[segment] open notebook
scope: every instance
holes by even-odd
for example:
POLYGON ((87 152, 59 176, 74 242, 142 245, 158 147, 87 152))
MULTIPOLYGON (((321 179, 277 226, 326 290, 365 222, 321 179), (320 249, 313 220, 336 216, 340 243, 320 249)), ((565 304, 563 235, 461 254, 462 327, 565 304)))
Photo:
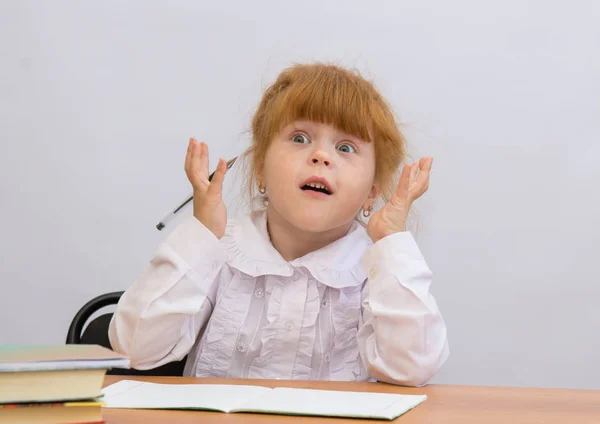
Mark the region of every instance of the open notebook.
POLYGON ((229 413, 244 412, 291 415, 303 415, 364 418, 392 420, 420 404, 426 399, 426 395, 407 395, 363 392, 353 392, 283 388, 271 388, 255 386, 199 384, 195 385, 179 384, 160 384, 127 380, 123 380, 103 389, 105 408, 158 409, 192 409, 217 411, 229 413))

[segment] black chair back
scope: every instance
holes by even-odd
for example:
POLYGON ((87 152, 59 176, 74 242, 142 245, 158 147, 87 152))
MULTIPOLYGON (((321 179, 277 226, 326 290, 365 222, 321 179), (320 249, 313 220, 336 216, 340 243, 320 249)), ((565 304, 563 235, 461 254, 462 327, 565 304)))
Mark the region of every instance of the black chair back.
MULTIPOLYGON (((87 322, 92 315, 101 309, 107 306, 117 304, 121 296, 125 292, 119 291, 104 294, 96 297, 85 304, 77 313, 72 321, 67 334, 66 344, 96 344, 111 349, 108 333, 109 324, 112 318, 113 313, 106 313, 95 318, 86 326, 87 322)), ((180 361, 172 362, 150 370, 121 369, 115 368, 108 371, 107 374, 112 375, 136 375, 159 376, 182 376, 187 356, 180 361)))

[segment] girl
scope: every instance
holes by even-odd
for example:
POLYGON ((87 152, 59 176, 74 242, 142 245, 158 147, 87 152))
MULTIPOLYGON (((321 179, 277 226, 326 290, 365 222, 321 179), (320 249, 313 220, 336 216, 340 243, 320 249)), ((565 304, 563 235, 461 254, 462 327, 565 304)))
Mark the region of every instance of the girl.
POLYGON ((184 167, 194 192, 193 216, 176 228, 161 246, 147 268, 121 298, 108 332, 113 349, 129 357, 134 368, 149 369, 187 356, 185 376, 343 380, 377 380, 402 385, 423 385, 435 374, 449 356, 445 325, 429 288, 432 275, 411 234, 404 228, 411 204, 428 189, 432 157, 404 166, 397 187, 393 178, 405 156, 403 138, 385 101, 371 84, 357 74, 335 66, 316 64, 294 66, 284 71, 265 93, 253 119, 248 181, 252 197, 257 189, 266 206, 239 220, 228 220, 221 192, 227 164, 221 159, 212 182, 208 181, 208 145, 190 140, 184 167), (389 201, 376 213, 372 208, 379 197, 389 201), (366 228, 358 220, 371 216, 366 228))

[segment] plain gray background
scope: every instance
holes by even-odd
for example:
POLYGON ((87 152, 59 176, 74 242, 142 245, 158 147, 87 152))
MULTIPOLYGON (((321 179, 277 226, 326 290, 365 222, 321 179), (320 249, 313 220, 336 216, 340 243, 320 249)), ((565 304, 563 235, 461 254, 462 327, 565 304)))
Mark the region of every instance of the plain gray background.
MULTIPOLYGON (((417 239, 435 275, 433 290, 449 328, 451 359, 434 380, 440 383, 584 388, 600 388, 600 329, 598 259, 600 241, 599 160, 600 154, 600 7, 597 1, 361 1, 105 1, 100 2, 0 0, 0 215, 2 226, 0 241, 0 343, 63 343, 72 316, 90 298, 109 291, 127 289, 164 237, 153 225, 190 193, 182 166, 189 136, 209 142, 212 161, 237 155, 247 146, 249 122, 262 92, 284 67, 296 61, 330 61, 359 69, 374 80, 400 116, 412 156, 434 155, 431 190, 418 203, 417 239)), ((239 182, 228 174, 229 199, 235 199, 239 182)))

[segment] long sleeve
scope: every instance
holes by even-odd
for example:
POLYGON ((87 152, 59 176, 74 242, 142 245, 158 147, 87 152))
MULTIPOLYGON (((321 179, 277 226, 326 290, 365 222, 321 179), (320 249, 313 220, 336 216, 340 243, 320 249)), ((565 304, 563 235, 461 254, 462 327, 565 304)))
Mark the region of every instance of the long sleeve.
POLYGON ((409 386, 420 386, 426 384, 445 362, 449 354, 446 327, 435 300, 429 291, 432 275, 410 232, 403 232, 391 235, 380 240, 369 248, 362 261, 369 277, 362 294, 362 323, 357 337, 362 360, 371 377, 384 382, 409 386))
POLYGON ((195 218, 192 217, 176 228, 159 247, 154 257, 143 272, 121 298, 111 321, 109 329, 109 339, 114 350, 129 357, 132 368, 145 369, 153 368, 169 362, 180 360, 189 352, 199 332, 209 319, 215 302, 217 286, 215 281, 226 258, 225 249, 217 238, 195 218))

